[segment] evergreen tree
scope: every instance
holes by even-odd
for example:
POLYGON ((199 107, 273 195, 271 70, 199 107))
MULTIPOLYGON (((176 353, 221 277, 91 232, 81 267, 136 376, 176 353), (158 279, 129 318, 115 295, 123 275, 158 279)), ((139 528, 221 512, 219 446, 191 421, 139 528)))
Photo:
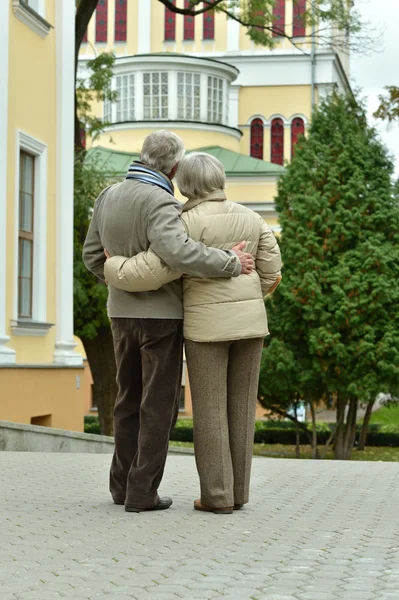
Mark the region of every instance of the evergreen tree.
MULTIPOLYGON (((334 95, 322 103, 314 115, 307 139, 302 138, 296 149, 295 157, 279 184, 276 205, 282 230, 283 281, 269 306, 270 329, 291 353, 291 364, 296 361, 298 374, 292 397, 298 392, 307 401, 332 395, 336 398, 337 422, 335 445, 335 458, 348 458, 355 442, 355 430, 358 404, 372 402, 380 391, 396 395, 399 384, 399 214, 392 182, 393 165, 375 130, 368 126, 364 108, 352 96, 344 97, 334 95)), ((265 350, 266 358, 273 349, 273 341, 265 350)), ((283 368, 280 377, 285 377, 283 368)))

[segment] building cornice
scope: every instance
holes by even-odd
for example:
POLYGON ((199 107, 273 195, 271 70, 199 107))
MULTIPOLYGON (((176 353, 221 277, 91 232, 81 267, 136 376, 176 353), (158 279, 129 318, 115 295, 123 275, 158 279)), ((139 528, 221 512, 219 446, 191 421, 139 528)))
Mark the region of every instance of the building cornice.
POLYGON ((117 123, 105 127, 104 132, 111 132, 142 129, 154 129, 161 128, 166 129, 170 128, 172 129, 197 130, 209 133, 220 133, 234 137, 236 140, 240 140, 243 134, 242 130, 225 125, 213 123, 191 121, 169 120, 145 120, 141 121, 133 121, 117 123))

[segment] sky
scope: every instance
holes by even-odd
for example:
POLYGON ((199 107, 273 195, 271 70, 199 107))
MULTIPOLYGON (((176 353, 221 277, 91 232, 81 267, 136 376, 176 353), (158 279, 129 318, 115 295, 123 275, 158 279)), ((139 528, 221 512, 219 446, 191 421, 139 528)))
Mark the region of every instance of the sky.
POLYGON ((391 85, 399 86, 399 36, 398 32, 399 16, 399 0, 356 0, 355 5, 364 17, 373 27, 382 28, 383 32, 382 36, 383 44, 380 50, 366 56, 353 56, 351 60, 351 82, 353 87, 361 88, 363 96, 367 98, 370 123, 375 124, 384 142, 395 157, 396 173, 399 177, 399 123, 391 125, 375 121, 372 116, 379 104, 378 95, 383 92, 384 86, 391 85))

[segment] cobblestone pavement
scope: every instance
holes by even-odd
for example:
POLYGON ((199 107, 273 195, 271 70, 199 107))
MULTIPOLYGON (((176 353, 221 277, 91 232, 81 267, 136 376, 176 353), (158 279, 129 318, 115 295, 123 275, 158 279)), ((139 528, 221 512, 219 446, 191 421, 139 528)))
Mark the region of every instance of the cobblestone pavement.
POLYGON ((399 600, 399 463, 323 462, 254 458, 252 502, 243 510, 228 516, 198 513, 192 510, 192 503, 199 493, 193 456, 173 455, 169 457, 162 492, 174 497, 174 507, 164 512, 133 514, 111 503, 106 489, 110 455, 91 455, 0 452, 0 600, 57 600, 61 597, 76 600, 174 600, 178 599, 285 600, 399 600))

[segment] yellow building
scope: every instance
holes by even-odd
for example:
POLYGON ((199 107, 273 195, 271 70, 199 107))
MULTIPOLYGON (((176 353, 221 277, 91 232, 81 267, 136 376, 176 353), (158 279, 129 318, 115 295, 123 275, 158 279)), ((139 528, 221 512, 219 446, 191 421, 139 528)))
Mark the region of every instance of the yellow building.
MULTIPOLYGON (((100 0, 80 52, 80 75, 85 76, 87 61, 103 51, 113 51, 116 57, 112 87, 119 92, 117 102, 94 107, 94 111, 109 124, 93 145, 129 155, 138 152, 144 138, 151 130, 162 128, 171 129, 183 138, 187 149, 218 148, 277 165, 275 169, 266 164, 258 168, 258 173, 267 172, 268 176, 254 178, 254 168, 236 175, 234 179, 230 168, 229 183, 230 197, 252 207, 259 205, 259 212, 267 216, 268 224, 279 230, 273 202, 281 166, 290 161, 298 135, 305 133, 311 116, 312 104, 333 88, 348 89, 348 59, 335 52, 329 44, 316 48, 314 69, 307 30, 299 14, 306 8, 306 0, 299 0, 294 8, 293 0, 280 0, 276 3, 275 14, 279 28, 294 39, 296 47, 283 37, 275 36, 276 46, 271 50, 255 45, 250 39, 245 28, 221 13, 205 13, 194 18, 171 13, 159 0, 100 0)), ((188 6, 187 0, 176 0, 177 7, 188 6)))
MULTIPOLYGON (((96 12, 90 24, 80 54, 80 74, 85 77, 87 61, 104 51, 113 51, 116 56, 112 88, 119 92, 116 102, 94 107, 94 112, 107 123, 104 133, 92 145, 91 156, 96 162, 123 176, 131 159, 136 158, 145 136, 155 129, 170 129, 182 137, 188 150, 200 149, 218 156, 226 168, 228 199, 243 203, 261 214, 275 231, 280 231, 274 205, 277 181, 285 163, 290 161, 299 135, 306 133, 313 105, 333 88, 348 89, 349 62, 345 55, 335 52, 325 36, 323 46, 315 43, 312 50, 308 30, 300 18, 307 0, 277 0, 275 10, 276 24, 295 41, 295 46, 282 36, 275 36, 275 48, 271 50, 254 44, 240 24, 221 13, 205 13, 194 18, 171 13, 159 0, 99 0, 96 12)), ((187 0, 176 0, 175 4, 182 8, 188 5, 187 0)))
POLYGON ((87 393, 82 356, 74 351, 76 344, 73 335, 73 258, 74 52, 75 3, 68 0, 1 0, 0 5, 0 54, 2 63, 0 93, 0 419, 78 430, 83 430, 83 394, 87 393))

